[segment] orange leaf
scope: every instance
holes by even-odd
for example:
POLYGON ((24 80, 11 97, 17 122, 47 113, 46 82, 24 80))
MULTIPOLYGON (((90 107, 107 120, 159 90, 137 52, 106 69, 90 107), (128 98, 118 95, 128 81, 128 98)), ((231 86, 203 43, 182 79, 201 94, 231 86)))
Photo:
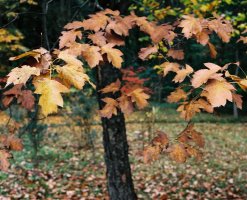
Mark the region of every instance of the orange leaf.
POLYGON ((185 149, 183 145, 179 144, 174 144, 171 148, 171 150, 169 154, 172 159, 179 163, 183 163, 185 162, 187 158, 187 154, 185 149))
POLYGON ((10 165, 10 164, 8 160, 8 158, 12 157, 11 156, 8 152, 4 150, 0 150, 0 170, 5 171, 7 171, 10 165))
POLYGON ((142 48, 141 49, 139 53, 138 52, 138 57, 142 60, 146 60, 149 56, 150 55, 154 53, 157 53, 158 51, 157 46, 148 46, 150 47, 142 48))
POLYGON ((131 114, 133 111, 133 103, 131 102, 131 98, 125 95, 123 95, 121 96, 117 99, 119 103, 119 106, 122 112, 127 115, 131 114))
POLYGON ((117 110, 118 102, 115 100, 111 98, 105 97, 107 98, 102 99, 102 102, 103 100, 106 104, 103 108, 103 109, 99 111, 99 112, 101 116, 102 117, 111 118, 113 114, 116 115, 117 115, 117 110))
POLYGON ((212 43, 208 42, 209 50, 210 50, 210 54, 211 58, 214 58, 215 59, 217 55, 217 52, 215 47, 212 43))
POLYGON ((62 36, 59 37, 59 47, 60 49, 66 46, 68 46, 68 44, 75 42, 76 38, 78 37, 80 39, 82 38, 82 34, 81 31, 69 30, 71 31, 64 31, 62 32, 62 36))
POLYGON ((187 98, 187 93, 183 90, 181 88, 177 88, 175 91, 171 92, 171 94, 167 97, 167 101, 170 103, 176 103, 183 99, 186 100, 187 98))
POLYGON ((114 47, 114 44, 109 44, 111 43, 107 44, 101 47, 102 55, 105 54, 107 54, 107 57, 108 61, 112 63, 112 65, 116 67, 117 68, 121 68, 121 65, 123 61, 122 57, 120 57, 124 54, 119 50, 112 47, 114 47))
POLYGON ((179 64, 177 63, 167 62, 165 62, 160 65, 160 66, 163 70, 163 75, 164 77, 169 73, 167 72, 173 71, 171 72, 175 72, 179 71, 179 64))
POLYGON ((91 34, 87 37, 92 40, 92 42, 98 46, 104 46, 106 43, 106 37, 104 36, 104 32, 98 31, 100 32, 93 33, 95 34, 91 34))
POLYGON ((138 108, 141 109, 142 109, 148 105, 147 99, 148 99, 151 97, 147 94, 146 94, 142 88, 138 88, 134 90, 128 94, 127 95, 131 97, 132 102, 135 102, 138 108))
POLYGON ((100 90, 102 93, 110 93, 110 92, 114 93, 118 91, 119 91, 120 87, 121 87, 121 83, 119 79, 117 79, 117 81, 112 83, 109 85, 108 85, 104 88, 100 90))
POLYGON ((172 57, 173 59, 182 60, 184 59, 184 51, 182 50, 169 49, 167 53, 167 54, 168 57, 172 57))
POLYGON ((201 95, 201 96, 205 96, 213 107, 225 106, 227 100, 232 102, 232 93, 235 89, 236 90, 233 86, 233 85, 225 81, 213 80, 211 80, 205 87, 203 92, 201 95))
POLYGON ((192 67, 186 64, 186 65, 185 69, 181 69, 175 72, 178 74, 175 76, 173 80, 175 83, 179 83, 183 82, 186 77, 187 76, 189 75, 194 71, 192 67))

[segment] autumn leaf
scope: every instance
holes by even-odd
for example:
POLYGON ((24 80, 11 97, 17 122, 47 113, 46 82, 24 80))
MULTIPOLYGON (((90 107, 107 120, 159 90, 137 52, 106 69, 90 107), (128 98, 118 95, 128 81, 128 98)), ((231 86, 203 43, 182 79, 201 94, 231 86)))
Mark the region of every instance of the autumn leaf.
POLYGON ((109 19, 110 18, 103 13, 99 12, 100 13, 97 13, 93 15, 88 15, 91 17, 88 19, 83 21, 82 27, 86 30, 92 30, 96 32, 97 32, 101 29, 104 29, 106 26, 109 19))
POLYGON ((147 99, 148 99, 151 97, 147 94, 146 94, 142 88, 138 88, 134 90, 128 94, 127 95, 131 97, 132 102, 135 102, 138 108, 141 109, 142 109, 148 105, 147 99))
POLYGON ((82 89, 86 82, 89 82, 89 78, 87 74, 86 75, 82 67, 80 66, 68 65, 66 65, 62 67, 56 67, 56 71, 58 72, 59 76, 63 81, 65 84, 69 86, 72 85, 76 88, 78 89, 82 89))
POLYGON ((108 61, 112 63, 112 65, 116 67, 117 68, 121 68, 121 65, 123 61, 122 57, 120 57, 124 54, 119 50, 114 48, 113 49, 114 45, 109 43, 110 44, 107 44, 101 47, 102 55, 105 54, 107 54, 107 57, 108 61))
POLYGON ((157 160, 160 154, 160 150, 161 150, 159 146, 148 146, 144 148, 143 153, 143 162, 145 163, 149 163, 155 160, 157 160))
POLYGON ((212 43, 208 42, 208 44, 210 52, 210 57, 214 59, 216 58, 217 54, 216 48, 215 47, 212 43))
POLYGON ((167 145, 168 147, 169 141, 167 134, 161 131, 157 131, 156 133, 157 137, 156 135, 152 140, 152 144, 155 146, 159 146, 163 148, 165 147, 166 149, 167 145))
POLYGON ((138 57, 142 60, 146 60, 151 54, 159 52, 158 51, 157 46, 148 46, 150 47, 142 48, 141 49, 139 53, 138 52, 138 57))
POLYGON ((34 106, 35 102, 35 96, 34 98, 33 94, 31 90, 22 90, 20 94, 19 94, 17 99, 17 103, 21 104, 22 107, 27 109, 28 110, 32 110, 34 106))
POLYGON ((66 49, 65 51, 61 51, 58 56, 58 58, 63 60, 64 61, 69 65, 72 66, 81 67, 83 64, 80 60, 76 58, 76 56, 69 54, 69 53, 66 49))
POLYGON ((39 56, 40 58, 40 53, 34 50, 30 51, 28 51, 17 56, 11 57, 10 56, 9 60, 12 61, 18 60, 25 57, 30 57, 30 56, 34 58, 38 61, 39 56))
POLYGON ((181 100, 186 100, 187 98, 187 93, 183 90, 181 88, 177 88, 175 91, 171 92, 171 94, 167 97, 167 101, 170 103, 176 103, 180 101, 181 100))
POLYGON ((233 101, 239 109, 242 109, 243 100, 242 99, 242 95, 236 94, 237 93, 232 93, 233 101))
POLYGON ((114 93, 118 91, 119 91, 120 87, 121 87, 121 83, 119 79, 117 79, 117 81, 112 83, 109 85, 108 85, 99 91, 101 91, 103 93, 110 93, 110 92, 114 93))
POLYGON ((242 79, 239 77, 235 75, 231 75, 228 71, 226 71, 225 76, 232 79, 234 81, 245 91, 247 91, 247 78, 243 79, 242 79))
POLYGON ((81 21, 74 21, 70 23, 68 23, 68 24, 64 26, 64 28, 69 30, 74 29, 78 29, 83 27, 83 22, 81 21))
POLYGON ((24 65, 19 68, 15 68, 11 70, 11 72, 7 75, 8 77, 7 82, 5 87, 13 83, 14 85, 21 84, 25 84, 32 75, 39 76, 40 74, 40 69, 35 67, 31 67, 27 65, 24 65))
POLYGON ((21 139, 16 137, 13 135, 9 136, 8 137, 7 142, 8 142, 10 149, 15 151, 19 151, 23 150, 23 146, 22 141, 21 139))
POLYGON ((223 20, 219 17, 216 18, 218 19, 214 19, 210 21, 209 20, 208 26, 210 30, 215 31, 222 40, 222 41, 227 43, 229 42, 231 37, 231 33, 233 32, 233 28, 230 22, 226 20, 223 20))
POLYGON ((211 104, 207 101, 201 98, 199 99, 195 102, 195 103, 199 104, 200 108, 209 113, 213 113, 214 109, 211 104))
POLYGON ((33 83, 36 89, 34 92, 36 94, 41 94, 40 98, 39 99, 39 103, 38 103, 41 107, 41 111, 44 116, 46 116, 49 114, 57 112, 57 106, 63 107, 63 99, 61 95, 61 93, 65 93, 69 92, 69 89, 57 81, 56 80, 52 80, 47 78, 43 78, 43 79, 40 80, 40 79, 34 81, 33 83))
POLYGON ((101 53, 99 52, 100 50, 100 48, 96 46, 92 46, 88 45, 88 48, 83 49, 81 53, 82 56, 87 62, 90 67, 93 68, 98 65, 100 61, 104 61, 103 60, 101 53))
POLYGON ((122 36, 127 36, 129 35, 129 31, 133 26, 133 18, 129 16, 127 16, 123 18, 119 16, 117 16, 116 15, 115 20, 111 20, 107 26, 106 28, 106 32, 111 33, 111 31, 113 31, 117 34, 121 36, 124 35, 122 36))
POLYGON ((113 114, 116 115, 117 115, 117 110, 118 102, 115 100, 111 98, 105 97, 107 98, 104 98, 101 100, 107 104, 103 107, 103 109, 99 111, 99 112, 101 116, 102 117, 111 118, 113 114))
POLYGON ((9 160, 8 162, 8 158, 12 157, 11 156, 8 152, 4 150, 0 150, 0 169, 3 171, 7 171, 10 165, 9 160))
POLYGON ((122 95, 117 99, 119 103, 119 106, 122 112, 127 115, 131 114, 133 111, 133 103, 131 102, 131 98, 126 95, 122 95))
POLYGON ((202 92, 201 96, 205 96, 213 107, 225 106, 225 105, 228 99, 231 103, 233 99, 232 96, 232 92, 236 90, 233 86, 233 85, 225 81, 214 80, 210 80, 212 81, 208 82, 204 89, 203 94, 202 92))
POLYGON ((209 69, 202 69, 195 72, 191 81, 193 87, 196 88, 200 87, 201 85, 205 83, 210 79, 220 79, 222 75, 223 74, 217 74, 215 73, 222 69, 221 68, 221 67, 215 64, 211 63, 204 63, 204 65, 209 69))
POLYGON ((106 43, 106 37, 104 35, 105 33, 101 31, 97 32, 93 34, 91 34, 87 37, 91 40, 92 40, 92 42, 98 46, 104 46, 106 43))
POLYGON ((201 23, 200 20, 192 16, 186 15, 184 15, 183 18, 184 18, 179 25, 179 27, 183 28, 182 33, 184 33, 184 35, 187 39, 192 37, 193 34, 196 35, 200 33, 201 33, 202 29, 201 23))
POLYGON ((183 145, 179 144, 173 144, 171 148, 171 150, 169 154, 171 158, 172 159, 177 162, 179 163, 183 163, 185 162, 187 158, 187 154, 185 148, 184 149, 183 145))
POLYGON ((192 67, 186 64, 184 69, 181 69, 175 72, 177 73, 173 80, 175 83, 179 83, 183 82, 186 77, 187 76, 189 75, 194 71, 192 67))
POLYGON ((173 59, 182 60, 184 59, 184 51, 183 50, 169 49, 167 53, 168 58, 169 57, 172 57, 173 59))
POLYGON ((169 62, 165 62, 161 64, 160 67, 161 68, 163 72, 163 76, 165 77, 168 73, 168 72, 172 71, 173 72, 177 72, 179 69, 179 64, 177 63, 169 62))
POLYGON ((81 31, 69 30, 71 31, 64 31, 62 32, 62 36, 59 37, 59 48, 61 49, 71 43, 75 42, 76 38, 82 39, 80 38, 82 38, 82 34, 81 31))
POLYGON ((198 33, 195 35, 197 42, 204 46, 207 44, 208 44, 209 40, 209 31, 204 29, 199 33, 198 33))
POLYGON ((195 157, 199 162, 202 158, 202 152, 196 148, 189 145, 186 145, 186 151, 188 156, 195 157))
POLYGON ((192 102, 185 102, 180 105, 177 109, 178 112, 181 112, 180 116, 186 120, 187 121, 191 120, 193 116, 197 113, 201 112, 201 105, 196 102, 190 101, 192 102))

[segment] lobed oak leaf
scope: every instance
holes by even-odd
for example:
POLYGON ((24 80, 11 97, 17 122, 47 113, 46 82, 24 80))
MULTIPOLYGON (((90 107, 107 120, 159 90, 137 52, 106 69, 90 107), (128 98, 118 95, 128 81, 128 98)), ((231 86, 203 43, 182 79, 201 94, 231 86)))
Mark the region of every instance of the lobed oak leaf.
POLYGON ((92 30, 96 32, 97 32, 101 29, 104 29, 106 26, 108 22, 108 21, 110 18, 103 13, 100 12, 93 15, 90 15, 90 18, 86 20, 83 21, 82 27, 86 30, 92 30))
POLYGON ((63 80, 64 84, 69 86, 72 85, 76 88, 78 89, 82 89, 86 82, 89 82, 89 78, 87 74, 86 75, 82 67, 71 65, 66 65, 62 67, 56 67, 57 73, 58 71, 59 77, 63 80))
POLYGON ((112 19, 109 23, 106 28, 106 32, 111 33, 111 31, 113 31, 117 34, 121 36, 127 36, 129 35, 129 31, 133 26, 133 18, 129 16, 127 16, 123 18, 119 16, 116 16, 114 22, 112 19))
POLYGON ((171 158, 172 159, 177 162, 180 163, 184 163, 186 161, 187 157, 187 153, 183 145, 179 144, 173 144, 171 148, 171 150, 169 154, 171 158))
POLYGON ((233 86, 233 85, 225 81, 214 80, 210 80, 212 81, 208 82, 204 89, 203 94, 202 92, 201 96, 205 96, 213 107, 225 106, 227 100, 232 102, 232 93, 235 89, 236 90, 233 86))
POLYGON ((58 81, 46 78, 42 78, 44 79, 38 79, 33 82, 34 85, 36 89, 34 92, 36 94, 40 94, 39 103, 38 103, 41 107, 41 111, 44 116, 46 116, 49 114, 57 112, 57 106, 63 107, 63 99, 61 95, 61 93, 65 93, 69 92, 69 89, 60 83, 58 81))
POLYGON ((160 154, 160 152, 161 150, 159 146, 148 146, 144 148, 143 153, 143 162, 145 163, 149 163, 155 160, 157 160, 160 154))
POLYGON ((20 103, 22 107, 27 109, 28 110, 32 110, 34 106, 35 102, 35 97, 33 95, 31 90, 22 90, 20 94, 19 94, 17 99, 17 103, 20 103))
POLYGON ((19 68, 15 68, 11 70, 11 72, 7 75, 8 77, 7 82, 5 87, 13 83, 14 85, 21 84, 25 84, 32 75, 39 76, 40 74, 40 69, 35 67, 31 67, 27 65, 24 65, 19 68))
POLYGON ((208 26, 210 30, 215 31, 222 40, 222 41, 227 43, 229 42, 231 37, 231 33, 233 32, 233 28, 230 22, 226 20, 222 20, 221 18, 217 17, 217 19, 214 19, 208 22, 208 26))
POLYGON ((232 93, 233 102, 236 104, 237 108, 242 109, 243 100, 242 99, 242 95, 236 94, 237 93, 232 93))
POLYGON ((59 37, 59 47, 61 50, 64 46, 65 47, 69 45, 67 44, 74 43, 76 39, 77 38, 81 39, 82 38, 82 34, 81 31, 69 30, 71 31, 64 31, 62 32, 62 36, 59 37))
POLYGON ((179 71, 179 64, 177 63, 169 62, 165 62, 160 65, 160 66, 163 70, 163 76, 165 77, 170 71, 175 72, 179 71))
POLYGON ((99 51, 100 51, 100 48, 96 46, 88 46, 88 48, 83 49, 81 53, 82 57, 85 59, 90 67, 93 68, 98 65, 100 61, 103 61, 102 55, 101 55, 99 51))
POLYGON ((61 51, 58 56, 59 59, 61 59, 67 63, 68 65, 77 67, 81 67, 83 64, 80 60, 76 58, 76 56, 69 54, 68 50, 64 50, 66 51, 61 51))
POLYGON ((102 55, 105 54, 107 54, 107 57, 108 61, 112 63, 112 65, 116 67, 117 68, 121 68, 121 65, 123 61, 122 57, 120 57, 124 54, 119 50, 112 47, 114 47, 114 44, 109 44, 111 43, 107 44, 101 47, 102 55))
POLYGON ((182 50, 169 49, 167 53, 167 54, 168 57, 172 57, 173 59, 182 60, 184 59, 184 51, 182 50))
POLYGON ((180 116, 186 120, 187 121, 191 120, 193 116, 197 113, 201 112, 201 105, 196 102, 192 101, 190 102, 185 102, 181 104, 183 105, 180 105, 177 109, 178 112, 181 112, 180 116))
POLYGON ((194 71, 192 67, 187 64, 186 64, 184 69, 181 69, 175 72, 177 73, 173 80, 175 83, 179 83, 183 82, 186 77, 186 76, 190 75, 194 71))
POLYGON ((167 97, 167 101, 170 103, 176 103, 180 101, 181 100, 186 100, 187 98, 187 93, 183 90, 181 88, 177 88, 175 91, 171 92, 171 94, 167 97))
POLYGON ((214 59, 217 57, 217 52, 215 47, 212 43, 208 42, 209 49, 210 53, 210 57, 214 59))
POLYGON ((93 34, 91 34, 87 37, 91 40, 92 40, 92 42, 98 46, 104 46, 106 43, 106 37, 104 35, 105 33, 101 31, 97 32, 93 34))
POLYGON ((8 158, 12 157, 11 156, 8 152, 4 150, 0 150, 0 170, 5 171, 7 171, 10 165, 8 158))
POLYGON ((117 79, 117 81, 112 83, 109 85, 108 85, 99 91, 101 91, 103 93, 110 93, 110 92, 114 93, 118 91, 119 91, 120 87, 121 87, 121 83, 119 79, 117 79))
POLYGON ((195 72, 191 81, 193 87, 196 88, 200 87, 201 85, 205 83, 210 79, 221 79, 219 78, 223 75, 221 74, 217 74, 215 73, 222 69, 221 68, 221 67, 212 63, 204 63, 204 65, 209 69, 202 69, 195 72))
POLYGON ((154 53, 157 53, 158 51, 158 50, 157 46, 148 46, 150 47, 142 48, 141 47, 139 54, 138 52, 138 57, 142 60, 146 60, 149 56, 150 55, 154 53))
POLYGON ((146 94, 142 88, 139 88, 135 89, 131 92, 127 94, 127 95, 131 97, 132 102, 135 102, 138 108, 141 109, 142 109, 148 105, 147 99, 148 99, 151 97, 147 94, 146 94))
POLYGON ((117 110, 118 102, 114 99, 106 97, 107 98, 103 98, 102 101, 103 101, 107 104, 103 107, 103 109, 99 111, 99 112, 101 116, 102 117, 111 118, 113 114, 116 115, 117 115, 117 110))
POLYGON ((133 103, 131 102, 131 98, 126 95, 122 95, 116 100, 118 100, 119 106, 122 112, 127 115, 131 114, 133 111, 133 103))
POLYGON ((193 33, 195 35, 200 34, 203 28, 202 29, 201 21, 198 19, 192 16, 186 15, 184 15, 183 18, 184 18, 179 25, 179 27, 183 28, 182 33, 184 33, 184 35, 187 39, 192 37, 193 33))

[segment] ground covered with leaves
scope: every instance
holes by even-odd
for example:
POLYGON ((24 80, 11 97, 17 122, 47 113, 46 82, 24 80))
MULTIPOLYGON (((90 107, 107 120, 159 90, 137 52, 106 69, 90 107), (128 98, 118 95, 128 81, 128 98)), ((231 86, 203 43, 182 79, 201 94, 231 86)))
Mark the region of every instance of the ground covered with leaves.
MULTIPOLYGON (((152 118, 152 113, 137 113, 127 120, 128 139, 130 146, 130 160, 136 189, 139 199, 163 199, 247 199, 247 124, 243 122, 239 122, 227 121, 227 117, 209 117, 204 115, 200 116, 198 121, 195 125, 196 129, 204 134, 206 143, 203 158, 201 161, 190 159, 184 164, 178 164, 172 161, 166 156, 160 156, 160 159, 150 164, 144 164, 141 154, 143 149, 154 135, 155 130, 160 130, 165 132, 172 139, 187 126, 185 123, 180 123, 176 115, 171 115, 173 119, 167 116, 152 118), (153 120, 147 122, 148 118, 153 120)), ((9 173, 0 172, 0 199, 75 199, 87 200, 108 199, 106 186, 105 171, 101 133, 101 128, 96 124, 91 127, 90 138, 83 133, 83 129, 72 122, 68 124, 64 124, 64 119, 57 117, 52 117, 45 121, 48 127, 36 156, 34 156, 34 151, 32 146, 28 137, 24 136, 25 149, 21 152, 15 152, 9 173)))

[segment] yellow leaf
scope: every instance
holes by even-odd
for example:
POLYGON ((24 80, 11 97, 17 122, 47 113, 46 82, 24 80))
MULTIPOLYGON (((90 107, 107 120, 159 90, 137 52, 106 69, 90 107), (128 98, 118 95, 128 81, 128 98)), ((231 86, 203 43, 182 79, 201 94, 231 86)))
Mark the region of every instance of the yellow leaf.
POLYGON ((138 88, 134 90, 127 95, 130 96, 132 100, 132 102, 135 102, 138 108, 141 109, 147 106, 148 104, 147 99, 151 98, 150 97, 148 94, 144 93, 144 92, 142 88, 138 88))
POLYGON ((187 154, 185 148, 180 144, 174 144, 171 148, 170 154, 169 154, 172 159, 179 163, 183 163, 185 162, 187 158, 187 154))
POLYGON ((111 118, 113 114, 116 115, 117 115, 117 110, 118 102, 115 100, 111 98, 105 97, 107 98, 102 99, 102 102, 103 100, 106 104, 103 108, 103 109, 99 111, 99 112, 102 117, 111 118))
POLYGON ((66 49, 65 51, 61 51, 58 56, 58 58, 64 60, 67 64, 78 67, 81 67, 83 64, 81 61, 76 58, 76 56, 69 54, 69 53, 66 49))
POLYGON ((41 107, 41 111, 44 116, 46 116, 49 114, 57 112, 57 106, 63 107, 63 99, 61 95, 61 93, 65 93, 69 92, 69 89, 57 81, 56 80, 52 80, 47 78, 42 78, 44 79, 38 79, 33 82, 34 85, 36 89, 36 90, 33 92, 37 94, 41 94, 41 95, 39 99, 39 103, 38 103, 41 107))

